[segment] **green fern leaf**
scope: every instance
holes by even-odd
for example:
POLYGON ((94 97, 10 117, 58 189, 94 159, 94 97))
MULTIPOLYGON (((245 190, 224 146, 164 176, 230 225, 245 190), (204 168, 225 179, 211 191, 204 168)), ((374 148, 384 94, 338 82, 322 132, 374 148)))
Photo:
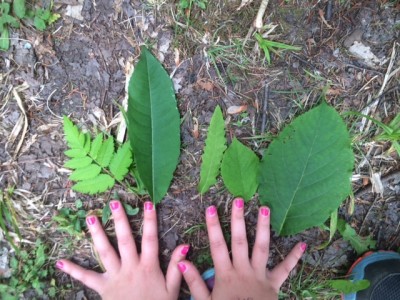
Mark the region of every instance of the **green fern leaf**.
POLYGON ((85 133, 85 138, 84 149, 86 153, 90 153, 89 152, 91 148, 91 137, 89 133, 85 133))
POLYGON ((99 175, 101 171, 101 167, 95 164, 91 164, 83 168, 76 169, 69 177, 70 180, 77 181, 91 179, 99 175))
POLYGON ((86 156, 86 154, 80 149, 70 149, 66 151, 65 150, 64 154, 69 157, 72 158, 82 158, 86 156))
POLYGON ((83 145, 82 141, 80 137, 80 133, 77 127, 72 122, 68 117, 64 116, 63 123, 65 138, 69 147, 73 149, 79 149, 83 147, 83 145))
POLYGON ((115 182, 115 180, 110 176, 106 174, 101 174, 96 177, 91 179, 85 180, 79 182, 73 186, 72 187, 73 190, 82 193, 90 194, 92 195, 98 193, 100 193, 110 189, 114 186, 115 182))
POLYGON ((211 186, 216 183, 216 177, 218 176, 222 158, 224 152, 226 148, 225 127, 222 112, 219 106, 217 106, 212 116, 208 131, 207 138, 205 142, 206 145, 202 157, 202 162, 200 174, 200 181, 198 187, 198 191, 202 194, 208 191, 211 186))
POLYGON ((93 140, 89 154, 89 156, 96 160, 97 158, 98 153, 102 145, 103 139, 103 135, 101 132, 99 135, 98 134, 94 140, 93 140))
POLYGON ((113 157, 110 164, 109 168, 111 172, 117 180, 122 180, 127 173, 128 173, 129 167, 132 163, 132 153, 131 149, 130 144, 128 141, 121 146, 113 157))
POLYGON ((65 163, 64 166, 64 167, 72 169, 77 169, 85 167, 91 164, 92 163, 92 159, 89 157, 86 156, 82 158, 73 158, 65 163))
POLYGON ((114 153, 114 140, 112 136, 106 140, 101 146, 96 159, 97 163, 102 167, 107 167, 109 164, 114 153))

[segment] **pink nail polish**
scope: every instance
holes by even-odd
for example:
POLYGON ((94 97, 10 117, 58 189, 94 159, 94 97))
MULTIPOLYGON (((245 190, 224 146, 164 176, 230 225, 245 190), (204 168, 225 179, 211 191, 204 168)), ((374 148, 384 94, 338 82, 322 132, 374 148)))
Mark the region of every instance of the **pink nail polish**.
POLYGON ((61 261, 57 261, 56 263, 56 267, 59 269, 61 269, 65 266, 64 265, 61 261))
POLYGON ((87 224, 90 225, 94 225, 96 222, 96 217, 94 216, 88 216, 86 219, 87 224))
POLYGON ((178 268, 181 273, 183 274, 187 271, 187 267, 186 266, 183 262, 179 262, 178 264, 178 268))
POLYGON ((303 242, 303 243, 300 244, 300 249, 304 252, 305 252, 307 248, 307 244, 303 242))
POLYGON ((260 210, 262 216, 267 217, 270 215, 270 211, 269 208, 264 207, 263 206, 260 210))
POLYGON ((184 246, 181 250, 181 255, 185 255, 189 252, 190 246, 188 245, 186 246, 184 246))
POLYGON ((114 211, 118 210, 120 206, 120 202, 118 201, 111 201, 110 203, 110 207, 112 211, 114 211))
POLYGON ((153 203, 149 201, 146 201, 144 204, 144 209, 145 211, 149 211, 153 210, 153 203))
POLYGON ((217 212, 217 210, 215 206, 212 206, 208 207, 206 211, 208 216, 215 216, 217 212))
POLYGON ((244 206, 244 200, 241 198, 237 198, 235 201, 235 205, 238 209, 242 209, 244 206))

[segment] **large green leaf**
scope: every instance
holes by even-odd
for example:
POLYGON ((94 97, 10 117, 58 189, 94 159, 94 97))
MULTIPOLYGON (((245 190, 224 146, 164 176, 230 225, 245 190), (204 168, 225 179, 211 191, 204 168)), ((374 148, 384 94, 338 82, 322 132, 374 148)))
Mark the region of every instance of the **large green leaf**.
POLYGON ((215 109, 209 125, 207 137, 205 144, 204 152, 202 156, 202 163, 200 173, 200 181, 198 186, 198 190, 202 195, 209 190, 210 186, 216 183, 216 177, 218 176, 222 158, 224 152, 226 148, 225 127, 222 112, 218 105, 215 109))
POLYGON ((235 138, 224 154, 221 167, 221 173, 224 183, 230 192, 235 196, 241 196, 246 200, 250 200, 256 191, 258 186, 258 180, 259 160, 256 154, 251 150, 245 146, 235 138))
POLYGON ((297 118, 282 131, 265 152, 260 167, 260 202, 264 205, 268 205, 272 208, 271 220, 274 230, 281 235, 288 235, 297 233, 308 228, 322 224, 350 193, 350 179, 354 162, 354 156, 351 148, 349 135, 345 124, 338 113, 324 102, 312 110, 297 118))
POLYGON ((142 47, 140 59, 130 80, 128 92, 129 94, 127 115, 129 120, 128 131, 130 141, 139 174, 154 203, 160 202, 167 190, 173 177, 173 173, 177 166, 180 150, 180 118, 171 79, 156 58, 144 47, 142 47))

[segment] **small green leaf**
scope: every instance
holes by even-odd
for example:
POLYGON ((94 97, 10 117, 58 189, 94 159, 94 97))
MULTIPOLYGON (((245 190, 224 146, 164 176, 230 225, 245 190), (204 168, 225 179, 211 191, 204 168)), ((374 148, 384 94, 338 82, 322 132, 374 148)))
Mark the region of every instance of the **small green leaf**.
POLYGON ((25 17, 26 10, 25 3, 26 0, 14 0, 13 3, 13 9, 14 13, 17 17, 21 19, 25 17))
POLYGON ((75 206, 78 210, 79 209, 83 207, 83 203, 82 200, 78 199, 75 201, 75 206))
POLYGON ((100 134, 96 136, 92 143, 91 148, 89 154, 89 156, 96 160, 97 158, 98 153, 102 145, 103 139, 103 135, 101 132, 100 134))
POLYGON ((126 203, 123 203, 123 206, 127 215, 132 216, 136 215, 139 211, 139 208, 134 208, 130 205, 126 203))
POLYGON ((111 160, 109 168, 111 172, 115 178, 116 179, 120 181, 123 179, 128 172, 129 168, 132 163, 132 155, 131 148, 129 142, 126 142, 118 149, 116 153, 111 160))
POLYGON ((84 145, 82 142, 80 138, 80 133, 76 125, 74 125, 70 119, 64 115, 63 119, 63 123, 65 138, 69 147, 72 149, 82 149, 84 145))
POLYGON ((40 31, 44 31, 46 28, 46 26, 45 21, 37 16, 35 16, 34 19, 34 25, 36 29, 40 31))
POLYGON ((76 169, 83 168, 91 164, 92 163, 92 159, 89 157, 85 157, 81 158, 73 158, 65 163, 64 166, 64 167, 72 169, 76 169))
POLYGON ((83 149, 70 149, 66 151, 64 151, 64 153, 65 155, 71 158, 82 158, 86 156, 87 155, 86 153, 81 150, 83 149))
POLYGON ((344 240, 349 241, 351 245, 357 253, 359 255, 360 255, 370 250, 370 249, 374 249, 376 245, 376 241, 373 240, 370 236, 366 237, 362 237, 358 235, 354 229, 342 219, 339 219, 338 222, 337 227, 344 240))
POLYGON ((366 289, 370 286, 370 284, 369 280, 364 279, 354 282, 350 280, 339 279, 337 280, 329 280, 328 282, 329 284, 332 288, 337 290, 344 294, 351 294, 366 289))
POLYGON ((0 40, 0 49, 3 50, 8 50, 10 46, 9 31, 7 26, 5 26, 2 31, 1 33, 0 40))
POLYGON ((89 133, 85 133, 84 135, 85 139, 84 147, 85 153, 89 153, 91 148, 91 137, 89 133))
POLYGON ((105 225, 109 219, 111 215, 111 211, 109 203, 109 201, 104 207, 102 211, 102 224, 105 225))
POLYGON ((73 190, 81 193, 94 194, 103 192, 113 187, 115 183, 114 179, 110 176, 106 174, 101 174, 96 177, 91 179, 81 181, 77 183, 73 186, 72 187, 73 190))
POLYGON ((208 191, 209 188, 216 183, 216 178, 219 174, 219 170, 223 154, 226 148, 225 127, 222 112, 219 106, 217 106, 214 111, 213 115, 211 119, 205 144, 204 152, 202 156, 202 162, 200 174, 200 181, 198 187, 198 191, 202 194, 208 191))
POLYGON ((87 166, 82 168, 77 169, 73 172, 71 174, 69 177, 70 180, 77 181, 90 179, 95 177, 99 175, 101 171, 101 167, 95 164, 91 164, 87 166))
POLYGON ((48 24, 51 25, 58 20, 61 16, 60 14, 56 13, 52 13, 48 20, 48 24))
POLYGON ((243 197, 246 201, 250 200, 256 191, 258 186, 258 182, 259 160, 256 154, 235 138, 224 154, 221 167, 221 174, 225 185, 232 195, 243 197))
POLYGON ((108 139, 103 142, 98 153, 97 158, 96 160, 99 165, 103 167, 107 167, 110 163, 112 156, 113 158, 114 150, 114 140, 112 136, 111 135, 108 139))

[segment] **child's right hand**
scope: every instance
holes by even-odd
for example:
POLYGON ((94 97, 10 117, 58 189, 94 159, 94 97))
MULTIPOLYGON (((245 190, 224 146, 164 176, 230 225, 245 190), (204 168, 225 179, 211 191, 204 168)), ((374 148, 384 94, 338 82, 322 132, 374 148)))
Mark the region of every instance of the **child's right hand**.
POLYGON ((232 261, 230 258, 227 246, 221 229, 215 205, 210 207, 206 210, 206 219, 212 257, 215 269, 215 284, 212 292, 210 292, 195 266, 188 261, 182 261, 178 263, 178 267, 183 274, 184 278, 188 285, 192 295, 196 300, 211 299, 236 299, 241 300, 246 299, 277 299, 280 287, 287 278, 290 272, 296 265, 307 247, 306 243, 298 243, 284 260, 271 271, 266 268, 268 260, 270 235, 270 210, 266 207, 260 207, 258 217, 256 239, 251 259, 249 257, 244 217, 244 200, 239 198, 234 200, 232 210, 231 224, 232 244, 232 261))

